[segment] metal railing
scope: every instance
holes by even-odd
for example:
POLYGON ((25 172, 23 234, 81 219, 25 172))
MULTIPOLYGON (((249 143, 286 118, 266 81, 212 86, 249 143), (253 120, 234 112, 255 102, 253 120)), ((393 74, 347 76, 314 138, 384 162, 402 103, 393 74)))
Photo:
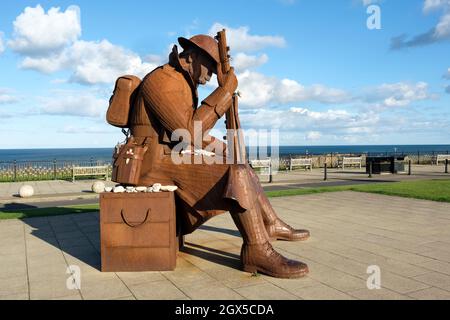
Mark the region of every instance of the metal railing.
MULTIPOLYGON (((109 165, 109 176, 111 176, 112 170, 111 162, 104 160, 95 160, 92 158, 89 160, 57 160, 19 161, 0 161, 0 182, 30 181, 43 180, 72 180, 72 166, 96 166, 109 165)), ((312 159, 312 163, 315 168, 321 167, 322 169, 326 163, 328 168, 337 168, 340 160, 345 156, 362 156, 362 165, 365 166, 365 160, 366 156, 404 156, 406 161, 410 160, 414 164, 434 164, 438 154, 450 154, 449 150, 441 150, 442 151, 419 152, 379 152, 375 153, 371 152, 367 153, 336 153, 320 154, 316 155, 312 154, 284 154, 279 156, 278 170, 288 170, 290 161, 290 158, 307 158, 312 159)), ((88 176, 84 178, 92 178, 88 176)))
POLYGON ((411 160, 412 164, 435 164, 436 159, 438 154, 450 154, 450 150, 441 150, 442 151, 419 152, 421 151, 411 152, 379 152, 357 153, 339 153, 317 154, 299 154, 279 155, 279 170, 286 170, 289 166, 290 158, 307 158, 312 159, 313 167, 319 167, 323 168, 326 163, 328 168, 337 168, 344 157, 362 157, 362 166, 365 166, 367 156, 394 156, 405 157, 405 161, 411 160))
MULTIPOLYGON (((0 182, 36 181, 39 180, 72 180, 72 166, 94 166, 109 165, 109 174, 112 172, 111 163, 106 161, 93 159, 80 161, 78 160, 55 160, 29 161, 0 161, 0 182)), ((87 176, 86 178, 92 178, 87 176)))

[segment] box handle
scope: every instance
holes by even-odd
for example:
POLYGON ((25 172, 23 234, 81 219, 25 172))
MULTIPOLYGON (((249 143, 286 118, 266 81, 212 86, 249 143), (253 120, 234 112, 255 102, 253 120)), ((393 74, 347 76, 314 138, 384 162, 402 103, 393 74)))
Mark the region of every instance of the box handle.
POLYGON ((146 215, 143 221, 139 223, 135 224, 132 224, 128 222, 125 218, 124 213, 122 208, 121 212, 121 216, 124 223, 131 227, 137 227, 145 223, 148 217, 150 210, 150 208, 149 208, 146 213, 146 215))

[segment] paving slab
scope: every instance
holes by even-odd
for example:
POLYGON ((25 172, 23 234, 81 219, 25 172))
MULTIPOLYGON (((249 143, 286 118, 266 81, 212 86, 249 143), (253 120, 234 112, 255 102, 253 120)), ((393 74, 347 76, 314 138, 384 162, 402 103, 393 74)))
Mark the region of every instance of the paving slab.
POLYGON ((295 300, 296 296, 289 292, 273 284, 269 283, 261 284, 251 286, 247 286, 235 289, 240 295, 248 299, 269 300, 295 300))
POLYGON ((354 300, 355 298, 343 292, 331 287, 321 283, 313 286, 298 289, 295 294, 298 298, 306 300, 354 300))
POLYGON ((143 283, 135 285, 130 286, 129 288, 135 297, 140 300, 171 300, 185 298, 189 298, 184 293, 171 282, 166 279, 147 283, 143 283))
POLYGON ((132 293, 128 287, 118 278, 109 279, 96 281, 82 281, 81 286, 81 292, 83 299, 90 300, 107 300, 125 297, 132 295, 132 293))
POLYGON ((432 287, 434 288, 429 288, 410 293, 409 292, 409 296, 415 299, 422 300, 450 300, 450 292, 438 288, 432 287))
POLYGON ((239 256, 242 240, 229 214, 219 215, 186 237, 186 247, 178 253, 177 267, 174 271, 154 272, 117 272, 101 273, 100 268, 98 213, 90 213, 0 221, 0 299, 434 299, 450 299, 450 266, 449 257, 450 204, 347 191, 270 199, 280 217, 295 227, 310 229, 311 239, 301 242, 275 241, 273 246, 286 257, 303 261, 309 265, 310 274, 302 279, 278 279, 263 275, 254 275, 241 271, 239 256), (67 270, 68 265, 77 265, 81 272, 81 290, 68 290, 66 283, 69 277, 67 270), (380 289, 367 289, 368 266, 379 266, 380 289))

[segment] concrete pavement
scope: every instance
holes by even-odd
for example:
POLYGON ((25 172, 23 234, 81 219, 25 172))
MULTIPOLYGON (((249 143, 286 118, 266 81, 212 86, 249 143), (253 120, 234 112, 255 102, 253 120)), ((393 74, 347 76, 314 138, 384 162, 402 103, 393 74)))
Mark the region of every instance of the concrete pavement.
POLYGON ((0 299, 450 299, 450 204, 428 201, 346 191, 271 199, 272 204, 280 216, 291 225, 310 229, 312 237, 305 242, 273 242, 276 249, 288 257, 308 262, 311 274, 301 279, 278 279, 261 275, 256 277, 239 270, 239 254, 242 241, 230 216, 226 214, 216 217, 186 238, 186 248, 178 254, 176 270, 168 272, 116 273, 100 273, 99 228, 98 214, 94 213, 0 221, 0 299), (66 272, 69 265, 77 265, 81 271, 81 288, 70 290, 65 286, 69 276, 66 272), (368 269, 379 270, 380 289, 367 289, 368 269))

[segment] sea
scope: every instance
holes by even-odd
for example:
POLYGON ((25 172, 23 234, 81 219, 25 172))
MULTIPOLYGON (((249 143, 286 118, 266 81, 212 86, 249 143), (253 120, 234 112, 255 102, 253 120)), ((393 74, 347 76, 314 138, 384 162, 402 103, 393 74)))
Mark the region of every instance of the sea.
MULTIPOLYGON (((370 154, 374 155, 379 154, 446 154, 450 153, 450 144, 446 145, 355 145, 321 146, 280 146, 278 150, 279 156, 284 157, 298 155, 346 154, 370 154)), ((45 161, 55 160, 88 161, 92 160, 108 162, 112 160, 113 148, 56 148, 54 149, 0 149, 0 162, 23 161, 45 161)), ((267 147, 266 154, 270 156, 273 151, 272 147, 267 147)))

